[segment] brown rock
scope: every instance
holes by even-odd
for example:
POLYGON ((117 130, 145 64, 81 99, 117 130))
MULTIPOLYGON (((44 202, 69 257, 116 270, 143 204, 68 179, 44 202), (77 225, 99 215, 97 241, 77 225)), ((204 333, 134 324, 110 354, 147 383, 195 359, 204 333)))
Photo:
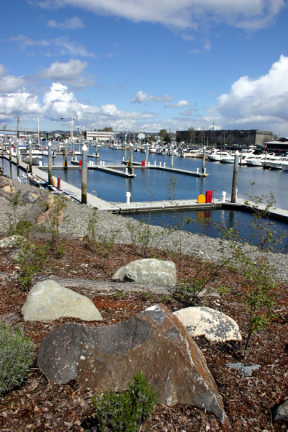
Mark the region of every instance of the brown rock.
MULTIPOLYGON (((37 222, 38 224, 50 222, 54 216, 53 217, 53 212, 55 212, 55 208, 54 207, 50 207, 48 210, 43 213, 38 217, 37 222)), ((64 213, 61 209, 59 212, 58 220, 59 226, 62 226, 63 224, 64 217, 64 213)))
POLYGON ((12 184, 12 181, 8 178, 4 176, 0 176, 0 188, 2 188, 6 186, 10 186, 8 185, 12 184))
POLYGON ((15 189, 13 185, 11 184, 9 185, 7 185, 2 188, 3 191, 10 194, 14 194, 15 193, 15 189))
POLYGON ((100 391, 115 390, 123 390, 127 388, 127 384, 140 369, 147 378, 149 383, 155 386, 158 398, 158 402, 172 406, 178 403, 185 404, 191 404, 208 410, 216 415, 223 424, 229 424, 216 384, 207 366, 205 358, 184 327, 177 318, 164 305, 156 305, 145 310, 136 317, 131 318, 125 322, 105 327, 92 327, 76 324, 66 324, 48 333, 41 342, 38 359, 38 365, 50 381, 63 385, 74 378, 80 386, 87 387, 100 391))

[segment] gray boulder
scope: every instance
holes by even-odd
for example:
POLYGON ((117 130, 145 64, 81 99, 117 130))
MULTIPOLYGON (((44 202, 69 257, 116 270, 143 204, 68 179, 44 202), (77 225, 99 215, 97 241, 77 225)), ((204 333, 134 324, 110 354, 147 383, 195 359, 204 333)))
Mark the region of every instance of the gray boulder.
POLYGON ((56 282, 49 280, 36 283, 30 291, 26 301, 22 309, 25 321, 52 321, 62 317, 73 317, 82 319, 87 321, 102 320, 102 316, 90 299, 71 290, 63 287, 56 282))
POLYGON ((39 198, 39 194, 35 192, 27 191, 26 191, 21 195, 20 200, 20 202, 27 203, 27 204, 32 203, 33 203, 39 198))
POLYGON ((137 316, 120 323, 109 326, 94 327, 70 323, 66 324, 47 333, 41 342, 38 357, 38 366, 50 381, 63 385, 71 380, 76 380, 78 385, 95 389, 99 392, 113 390, 121 391, 127 389, 128 381, 133 381, 133 376, 140 370, 150 383, 156 388, 159 403, 171 406, 178 404, 191 404, 208 410, 216 415, 223 424, 229 424, 216 384, 208 368, 204 357, 200 350, 191 338, 185 328, 175 316, 164 305, 155 305, 142 312, 137 316))
POLYGON ((253 373, 253 371, 259 370, 261 366, 257 364, 253 364, 249 366, 245 366, 243 363, 239 362, 237 363, 228 363, 227 366, 229 368, 238 370, 239 373, 244 376, 251 377, 253 373))
POLYGON ((230 340, 235 340, 240 341, 242 338, 237 323, 230 317, 216 310, 206 307, 189 307, 173 312, 182 323, 193 337, 204 335, 209 340, 215 342, 224 342, 230 340))
POLYGON ((272 418, 274 422, 276 421, 288 419, 288 400, 285 401, 280 403, 275 406, 272 410, 272 418))
POLYGON ((133 261, 119 269, 112 278, 113 280, 122 281, 128 281, 138 283, 144 283, 146 284, 151 283, 157 285, 163 285, 176 286, 176 267, 174 263, 170 261, 163 261, 155 259, 143 259, 139 260, 133 261))

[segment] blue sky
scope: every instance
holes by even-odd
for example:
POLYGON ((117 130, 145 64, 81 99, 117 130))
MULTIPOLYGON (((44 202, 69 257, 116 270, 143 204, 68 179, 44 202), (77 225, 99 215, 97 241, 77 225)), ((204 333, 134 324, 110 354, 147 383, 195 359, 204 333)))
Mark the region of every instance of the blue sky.
POLYGON ((86 130, 111 126, 115 131, 132 130, 156 132, 163 128, 173 131, 193 128, 198 129, 225 128, 270 130, 275 134, 288 137, 288 55, 287 0, 136 0, 1 0, 0 29, 0 127, 6 125, 16 126, 16 118, 20 115, 22 126, 37 127, 38 116, 41 130, 69 129, 69 119, 75 115, 75 125, 86 130))

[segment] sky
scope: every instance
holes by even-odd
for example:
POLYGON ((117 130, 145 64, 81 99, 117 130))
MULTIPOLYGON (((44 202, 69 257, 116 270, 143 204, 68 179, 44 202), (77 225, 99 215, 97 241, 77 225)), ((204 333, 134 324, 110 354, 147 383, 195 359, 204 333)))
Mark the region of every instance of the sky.
POLYGON ((89 130, 111 127, 116 131, 158 132, 163 128, 172 132, 189 129, 259 129, 271 131, 278 136, 288 136, 288 0, 53 0, 0 0, 0 130, 6 126, 16 126, 19 115, 22 126, 36 128, 39 117, 40 130, 69 130, 72 117, 74 118, 74 129, 89 130))

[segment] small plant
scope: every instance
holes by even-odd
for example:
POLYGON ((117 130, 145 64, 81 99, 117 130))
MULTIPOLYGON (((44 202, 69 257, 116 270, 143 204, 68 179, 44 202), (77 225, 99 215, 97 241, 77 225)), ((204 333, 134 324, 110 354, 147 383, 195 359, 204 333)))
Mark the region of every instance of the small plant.
POLYGON ((139 431, 139 427, 150 417, 157 401, 157 397, 154 387, 149 387, 146 377, 144 377, 140 371, 134 377, 134 381, 132 384, 128 383, 128 390, 121 393, 117 393, 113 391, 105 393, 101 396, 94 398, 94 405, 96 414, 98 418, 100 431, 127 432, 134 432, 139 431))
POLYGON ((6 326, 0 321, 0 397, 7 392, 20 386, 24 380, 29 370, 30 365, 32 361, 32 355, 34 346, 31 338, 27 340, 24 336, 23 327, 21 326, 14 332, 10 326, 6 326))
POLYGON ((153 294, 148 290, 146 291, 143 290, 140 292, 140 296, 142 301, 153 300, 154 298, 153 294))
MULTIPOLYGON (((12 208, 12 213, 6 213, 7 218, 8 216, 7 235, 9 236, 14 235, 18 235, 23 236, 27 238, 31 228, 31 222, 21 220, 21 219, 18 215, 18 210, 20 202, 21 190, 20 190, 12 195, 12 197, 13 197, 11 201, 10 200, 10 205, 12 208)), ((12 194, 13 190, 12 184, 11 186, 10 184, 11 194, 12 194)))
POLYGON ((50 247, 55 257, 55 258, 59 259, 63 258, 64 252, 64 243, 60 233, 60 227, 65 218, 63 212, 65 210, 66 206, 65 198, 61 196, 57 195, 53 195, 53 204, 51 208, 45 213, 46 217, 46 221, 48 225, 47 231, 50 235, 50 247))
POLYGON ((22 286, 28 291, 29 291, 33 281, 33 275, 41 271, 45 262, 47 258, 47 254, 45 246, 35 246, 25 239, 21 242, 19 255, 17 261, 20 267, 21 273, 19 279, 22 286))

